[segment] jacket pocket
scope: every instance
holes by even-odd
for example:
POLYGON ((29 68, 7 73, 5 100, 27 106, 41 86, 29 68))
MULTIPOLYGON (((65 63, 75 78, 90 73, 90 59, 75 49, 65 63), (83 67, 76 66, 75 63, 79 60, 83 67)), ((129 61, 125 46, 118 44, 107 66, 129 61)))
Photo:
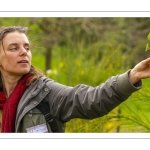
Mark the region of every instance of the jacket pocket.
POLYGON ((17 131, 26 133, 28 128, 32 128, 33 126, 33 128, 43 124, 45 124, 48 130, 48 132, 52 132, 50 127, 49 126, 49 125, 46 121, 44 115, 42 114, 41 113, 37 108, 33 108, 35 109, 29 111, 23 118, 20 124, 19 130, 17 131))

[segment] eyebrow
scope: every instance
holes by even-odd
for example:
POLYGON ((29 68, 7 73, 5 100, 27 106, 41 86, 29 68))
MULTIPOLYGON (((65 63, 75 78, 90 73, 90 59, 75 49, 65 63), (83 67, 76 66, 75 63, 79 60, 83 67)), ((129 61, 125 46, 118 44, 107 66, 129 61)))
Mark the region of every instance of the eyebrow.
MULTIPOLYGON (((18 44, 18 43, 12 43, 7 46, 19 45, 18 44)), ((30 43, 26 43, 23 45, 27 46, 31 46, 30 43)))

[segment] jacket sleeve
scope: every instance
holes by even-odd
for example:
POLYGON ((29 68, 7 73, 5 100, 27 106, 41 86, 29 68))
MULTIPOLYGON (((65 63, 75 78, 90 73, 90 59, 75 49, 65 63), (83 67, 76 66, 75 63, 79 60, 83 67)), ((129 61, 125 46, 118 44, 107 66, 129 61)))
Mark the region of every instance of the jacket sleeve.
POLYGON ((87 85, 81 84, 78 85, 74 87, 70 87, 62 85, 56 82, 51 83, 51 91, 49 95, 51 100, 50 105, 52 112, 52 113, 56 118, 62 122, 66 122, 73 118, 92 119, 100 117, 107 114, 113 109, 128 98, 134 92, 138 90, 142 87, 142 82, 140 81, 134 85, 131 84, 129 80, 128 73, 129 75, 130 70, 128 70, 128 71, 123 74, 122 74, 115 76, 110 77, 106 82, 96 87, 92 87, 87 85))

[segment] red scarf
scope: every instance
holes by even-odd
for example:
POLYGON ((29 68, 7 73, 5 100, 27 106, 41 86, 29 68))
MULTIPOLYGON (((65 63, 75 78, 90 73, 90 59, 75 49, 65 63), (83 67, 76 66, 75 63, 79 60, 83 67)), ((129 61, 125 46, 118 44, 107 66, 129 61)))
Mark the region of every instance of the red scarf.
POLYGON ((28 74, 24 76, 23 76, 16 86, 11 94, 8 98, 8 100, 6 97, 3 91, 0 91, 0 109, 2 109, 3 110, 2 115, 2 129, 1 131, 6 133, 10 133, 15 132, 15 121, 17 108, 19 101, 22 96, 24 92, 27 87, 27 83, 28 83, 31 76, 28 74))

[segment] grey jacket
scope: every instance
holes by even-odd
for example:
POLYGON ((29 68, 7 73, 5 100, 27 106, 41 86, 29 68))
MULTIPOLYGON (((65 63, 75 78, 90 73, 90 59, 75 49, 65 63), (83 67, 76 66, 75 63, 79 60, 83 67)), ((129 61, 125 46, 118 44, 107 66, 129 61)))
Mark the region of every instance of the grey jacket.
POLYGON ((130 70, 122 74, 115 76, 111 77, 104 83, 96 87, 93 87, 82 84, 80 84, 74 87, 66 86, 58 83, 52 80, 45 77, 41 77, 30 85, 26 90, 21 99, 18 106, 16 117, 15 128, 15 132, 27 132, 27 129, 46 123, 47 128, 48 132, 52 132, 50 126, 46 122, 44 117, 36 107, 46 96, 48 96, 51 113, 55 118, 60 128, 61 132, 65 132, 65 123, 74 118, 92 119, 96 118, 101 117, 107 114, 113 109, 125 100, 134 92, 138 90, 142 87, 142 82, 140 81, 134 86, 130 83, 129 79, 128 74, 130 70))

